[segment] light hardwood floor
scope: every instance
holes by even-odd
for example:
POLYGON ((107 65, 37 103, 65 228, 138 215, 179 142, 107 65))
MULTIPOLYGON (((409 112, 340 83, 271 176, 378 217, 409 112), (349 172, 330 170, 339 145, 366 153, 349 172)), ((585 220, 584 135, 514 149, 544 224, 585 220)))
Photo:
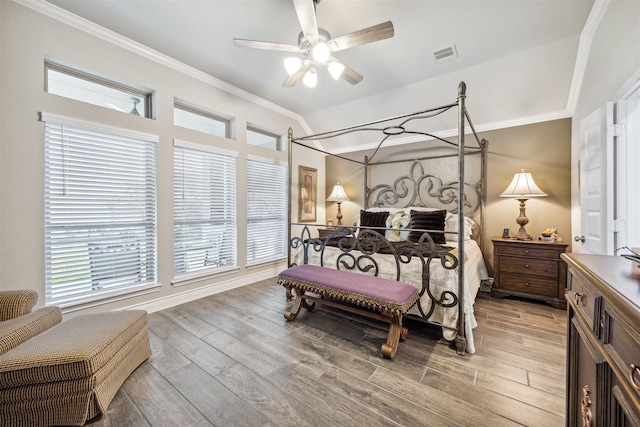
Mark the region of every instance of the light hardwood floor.
POLYGON ((312 312, 303 311, 294 322, 286 322, 282 314, 289 308, 282 289, 272 279, 149 314, 149 333, 153 355, 129 377, 114 399, 105 415, 92 421, 91 426, 361 426, 558 426, 564 425, 565 337, 565 311, 532 302, 492 299, 481 293, 476 301, 475 310, 478 326, 474 331, 477 354, 460 356, 432 332, 411 323, 409 339, 401 344, 394 360, 383 359, 379 348, 386 338, 387 325, 320 305, 312 312))

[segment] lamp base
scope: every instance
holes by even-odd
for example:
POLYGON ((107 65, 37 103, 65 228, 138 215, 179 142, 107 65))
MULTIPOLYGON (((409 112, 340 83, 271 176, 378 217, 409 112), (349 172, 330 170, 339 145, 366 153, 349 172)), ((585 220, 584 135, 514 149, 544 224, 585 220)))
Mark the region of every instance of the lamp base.
POLYGON ((529 220, 526 216, 525 210, 525 206, 526 198, 520 198, 516 200, 520 201, 520 214, 516 221, 516 222, 520 227, 518 231, 512 238, 518 240, 532 240, 532 237, 526 232, 525 225, 528 224, 529 220))
POLYGON ((533 240, 531 236, 523 229, 520 229, 515 235, 511 236, 511 239, 520 240, 533 240))

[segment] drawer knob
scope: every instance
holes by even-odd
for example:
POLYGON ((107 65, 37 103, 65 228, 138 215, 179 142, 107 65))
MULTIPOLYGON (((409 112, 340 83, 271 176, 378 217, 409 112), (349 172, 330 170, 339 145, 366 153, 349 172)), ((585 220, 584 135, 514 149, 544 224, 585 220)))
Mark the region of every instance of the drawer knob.
POLYGON ((524 286, 527 287, 531 286, 530 285, 530 283, 528 282, 524 282, 524 286))
POLYGON ((528 269, 529 267, 530 269, 530 265, 528 264, 524 264, 524 267, 528 269))
POLYGON ((636 380, 640 375, 640 366, 636 366, 635 364, 630 365, 631 369, 630 374, 631 383, 634 389, 639 390, 640 390, 640 383, 636 380))
POLYGON ((575 304, 578 305, 579 305, 582 300, 583 300, 584 294, 581 292, 576 292, 574 296, 575 304))
POLYGON ((531 252, 527 249, 525 249, 524 252, 525 254, 529 254, 531 252))

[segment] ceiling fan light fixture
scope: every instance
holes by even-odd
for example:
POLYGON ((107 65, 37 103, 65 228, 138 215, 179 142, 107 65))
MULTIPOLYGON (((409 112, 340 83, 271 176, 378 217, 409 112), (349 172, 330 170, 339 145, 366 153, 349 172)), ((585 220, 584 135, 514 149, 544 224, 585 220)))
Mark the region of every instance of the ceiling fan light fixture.
POLYGON ((303 82, 307 87, 312 88, 316 87, 318 78, 317 75, 315 68, 310 68, 305 74, 303 80, 303 82))
POLYGON ((329 46, 324 42, 322 41, 317 43, 312 47, 311 52, 312 58, 317 62, 323 64, 327 62, 330 57, 331 53, 329 46))
POLYGON ((329 62, 329 63, 327 67, 330 74, 334 80, 338 80, 342 75, 345 69, 345 67, 342 63, 334 61, 329 62))
POLYGON ((290 77, 300 70, 302 63, 301 59, 297 57, 288 57, 284 59, 284 64, 286 71, 290 77))

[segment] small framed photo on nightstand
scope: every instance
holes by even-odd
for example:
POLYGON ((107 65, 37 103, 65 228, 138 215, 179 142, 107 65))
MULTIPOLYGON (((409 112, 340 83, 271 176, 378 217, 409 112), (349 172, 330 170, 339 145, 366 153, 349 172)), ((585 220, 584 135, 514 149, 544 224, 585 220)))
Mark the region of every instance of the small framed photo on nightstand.
POLYGON ((509 230, 510 229, 507 228, 503 229, 502 238, 509 238, 509 230))

